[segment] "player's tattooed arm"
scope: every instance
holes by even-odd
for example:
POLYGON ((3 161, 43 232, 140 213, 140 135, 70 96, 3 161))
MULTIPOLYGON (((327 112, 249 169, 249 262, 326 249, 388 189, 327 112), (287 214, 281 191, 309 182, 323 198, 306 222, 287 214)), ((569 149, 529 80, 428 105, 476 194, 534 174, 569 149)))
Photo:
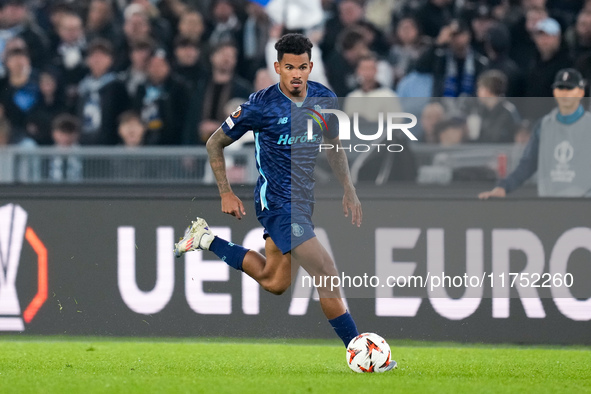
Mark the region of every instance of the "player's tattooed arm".
POLYGON ((223 151, 224 148, 234 142, 234 140, 225 134, 220 127, 208 140, 206 146, 209 157, 209 162, 217 182, 220 194, 231 192, 232 190, 227 178, 226 171, 225 159, 223 151))
POLYGON ((326 139, 327 144, 331 145, 335 148, 326 150, 328 161, 334 173, 339 181, 343 186, 345 190, 350 189, 355 190, 351 179, 347 157, 342 148, 341 142, 339 138, 333 139, 326 139))
POLYGON ((351 211, 352 217, 352 224, 359 226, 361 225, 362 217, 362 213, 361 204, 357 196, 356 191, 351 179, 347 157, 342 147, 340 139, 338 137, 334 139, 326 139, 328 144, 331 144, 335 149, 327 149, 327 158, 330 165, 337 178, 344 188, 343 206, 343 210, 345 217, 349 217, 349 210, 351 211))
POLYGON ((209 139, 206 145, 212 170, 216 179, 221 198, 222 212, 226 213, 241 219, 246 213, 242 201, 234 194, 227 178, 224 153, 223 152, 224 148, 235 141, 225 134, 220 127, 209 139))

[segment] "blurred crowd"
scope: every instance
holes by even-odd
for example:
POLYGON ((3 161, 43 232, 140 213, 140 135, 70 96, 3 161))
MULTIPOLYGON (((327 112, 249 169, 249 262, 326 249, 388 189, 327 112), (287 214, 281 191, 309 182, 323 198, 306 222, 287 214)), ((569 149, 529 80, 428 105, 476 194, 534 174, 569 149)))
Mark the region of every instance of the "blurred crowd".
POLYGON ((285 32, 303 32, 314 42, 312 79, 326 84, 340 97, 398 97, 401 108, 418 116, 417 136, 425 143, 448 145, 469 142, 527 142, 529 123, 542 114, 510 101, 516 97, 552 97, 552 84, 558 70, 573 66, 587 79, 591 76, 591 0, 276 0, 268 1, 224 0, 0 0, 0 145, 202 145, 232 111, 252 93, 279 81, 272 68, 275 60, 274 42, 285 32), (471 132, 470 116, 456 116, 441 98, 476 97, 470 113, 478 117, 478 133, 471 132))

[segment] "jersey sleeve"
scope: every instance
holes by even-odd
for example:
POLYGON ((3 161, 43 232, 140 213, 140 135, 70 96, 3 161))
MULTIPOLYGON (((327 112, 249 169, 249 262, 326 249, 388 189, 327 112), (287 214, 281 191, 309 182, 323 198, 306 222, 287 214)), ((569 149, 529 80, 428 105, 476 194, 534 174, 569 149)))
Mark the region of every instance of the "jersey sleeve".
POLYGON ((237 140, 250 130, 258 129, 258 122, 261 118, 259 107, 258 98, 254 92, 249 98, 249 100, 237 107, 235 111, 230 114, 221 127, 225 134, 234 140, 237 140))

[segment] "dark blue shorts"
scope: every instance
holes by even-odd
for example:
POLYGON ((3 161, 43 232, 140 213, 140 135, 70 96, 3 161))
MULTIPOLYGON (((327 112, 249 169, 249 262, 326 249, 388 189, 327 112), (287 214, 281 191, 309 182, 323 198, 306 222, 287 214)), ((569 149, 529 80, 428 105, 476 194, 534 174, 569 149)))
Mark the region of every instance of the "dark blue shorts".
POLYGON ((308 240, 315 237, 314 228, 312 221, 313 204, 287 204, 280 208, 272 210, 266 209, 262 211, 259 204, 255 204, 256 208, 257 218, 264 228, 264 238, 270 237, 284 255, 296 247, 308 240))

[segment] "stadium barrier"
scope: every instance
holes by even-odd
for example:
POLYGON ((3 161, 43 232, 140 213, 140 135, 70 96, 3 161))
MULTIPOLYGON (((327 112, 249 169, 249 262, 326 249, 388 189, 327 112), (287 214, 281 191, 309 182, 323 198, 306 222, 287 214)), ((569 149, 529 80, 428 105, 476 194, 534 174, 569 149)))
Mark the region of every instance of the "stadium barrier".
MULTIPOLYGON (((206 147, 144 147, 133 149, 117 146, 107 147, 77 147, 70 149, 51 147, 39 147, 35 148, 11 147, 0 148, 0 184, 209 184, 214 184, 214 178, 209 165, 206 147)), ((494 177, 504 175, 516 167, 525 146, 517 144, 466 144, 450 147, 416 143, 406 147, 406 153, 412 153, 418 171, 417 182, 424 184, 449 184, 452 180, 452 173, 461 169, 478 168, 487 170, 494 177)), ((255 165, 254 147, 247 145, 234 149, 226 149, 228 176, 231 181, 247 184, 255 184, 258 175, 255 165)), ((356 184, 361 171, 367 171, 365 166, 370 155, 353 151, 346 151, 350 161, 352 177, 356 184)), ((325 155, 321 154, 318 159, 317 178, 321 183, 330 178, 330 170, 325 155)), ((391 155, 394 159, 390 166, 397 166, 397 153, 379 152, 377 159, 381 161, 391 155)))
MULTIPOLYGON (((38 147, 34 148, 12 147, 0 149, 0 183, 45 184, 170 184, 210 184, 215 181, 208 162, 207 152, 205 146, 191 147, 143 147, 135 149, 117 146, 75 147, 69 149, 54 147, 38 147)), ((227 149, 226 154, 230 180, 253 184, 256 180, 257 174, 255 165, 254 148, 246 146, 239 149, 227 149)))
MULTIPOLYGON (((40 186, 22 194, 0 197, 0 248, 2 259, 0 274, 0 329, 3 333, 120 336, 217 336, 331 338, 335 335, 324 317, 311 289, 294 283, 292 291, 278 297, 264 292, 250 277, 231 269, 212 254, 194 252, 175 260, 172 247, 193 217, 204 215, 220 236, 260 251, 264 245, 261 229, 253 213, 252 200, 244 196, 248 214, 241 222, 220 213, 219 201, 211 187, 196 187, 194 196, 177 197, 170 187, 170 197, 135 190, 133 199, 122 187, 116 194, 97 196, 97 190, 85 189, 84 195, 53 195, 40 186)), ((321 194, 315 210, 316 233, 335 259, 341 273, 354 278, 366 276, 440 278, 442 285, 416 283, 398 287, 369 285, 344 288, 348 306, 355 317, 360 330, 378 332, 387 338, 500 343, 591 344, 589 333, 591 264, 591 214, 586 200, 514 199, 482 202, 472 198, 447 199, 427 198, 425 189, 422 198, 364 197, 364 223, 359 229, 349 225, 349 220, 342 217, 340 195, 321 194), (469 278, 467 287, 460 284, 465 274, 469 278), (471 282, 471 278, 483 278, 481 283, 471 282), (542 279, 532 284, 535 273, 542 279), (507 281, 501 286, 501 274, 507 281)))

